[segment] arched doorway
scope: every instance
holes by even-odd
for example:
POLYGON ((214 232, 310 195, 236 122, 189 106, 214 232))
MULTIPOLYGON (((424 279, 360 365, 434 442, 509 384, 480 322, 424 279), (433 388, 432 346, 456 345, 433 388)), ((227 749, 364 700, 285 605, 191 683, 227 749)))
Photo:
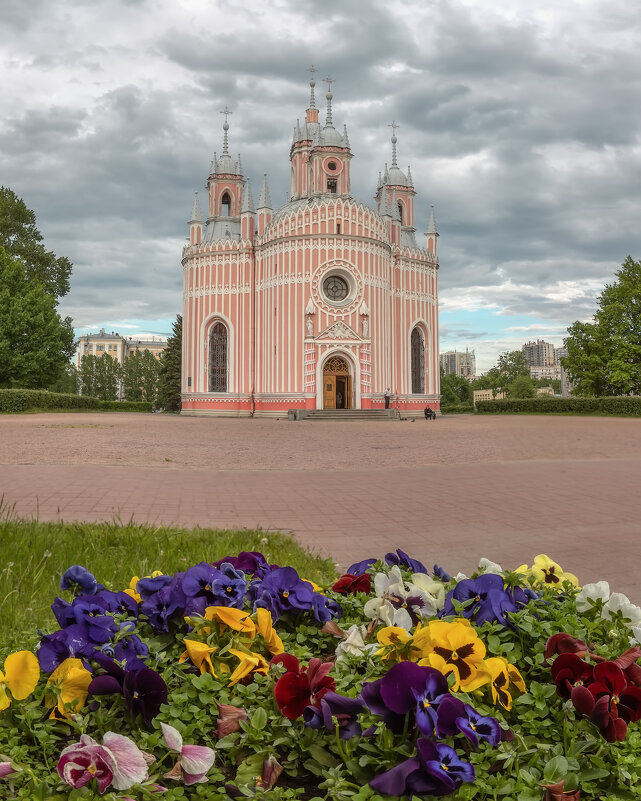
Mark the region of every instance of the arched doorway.
POLYGON ((323 368, 323 409, 349 409, 352 405, 352 379, 347 361, 339 356, 333 356, 328 359, 323 368))

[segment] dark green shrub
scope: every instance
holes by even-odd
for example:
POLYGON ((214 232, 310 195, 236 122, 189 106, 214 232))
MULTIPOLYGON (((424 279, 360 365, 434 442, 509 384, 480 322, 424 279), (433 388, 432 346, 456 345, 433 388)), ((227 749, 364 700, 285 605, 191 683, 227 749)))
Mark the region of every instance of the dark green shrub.
POLYGON ((594 415, 641 416, 641 396, 593 397, 562 397, 538 396, 533 398, 523 399, 500 399, 480 401, 476 404, 476 412, 482 414, 521 413, 532 414, 560 414, 564 413, 594 415))
POLYGON ((441 412, 444 414, 469 414, 474 413, 474 408, 473 404, 465 404, 445 405, 441 404, 441 412))
POLYGON ((0 413, 15 413, 38 409, 46 410, 53 409, 98 409, 100 402, 95 398, 87 396, 49 392, 45 390, 11 389, 0 389, 0 413))

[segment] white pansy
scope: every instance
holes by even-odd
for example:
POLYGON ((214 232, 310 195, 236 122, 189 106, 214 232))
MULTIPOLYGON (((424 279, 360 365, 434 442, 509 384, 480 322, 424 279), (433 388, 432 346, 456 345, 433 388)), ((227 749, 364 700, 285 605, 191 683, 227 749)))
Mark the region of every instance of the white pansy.
POLYGON ((467 579, 468 577, 465 573, 459 572, 453 577, 454 579, 457 583, 460 581, 467 579))
POLYGON ((409 631, 413 626, 411 617, 407 609, 402 606, 396 607, 386 598, 372 598, 364 605, 364 614, 373 619, 378 618, 379 623, 386 626, 398 626, 404 628, 409 631))
POLYGON ((388 573, 380 572, 374 575, 374 589, 377 597, 381 598, 389 594, 397 594, 404 589, 404 584, 402 575, 399 567, 394 565, 388 573))
POLYGON ((347 654, 358 655, 363 655, 373 653, 378 647, 376 643, 365 644, 365 639, 367 627, 354 624, 345 632, 345 637, 338 644, 335 652, 337 661, 344 659, 347 654))
POLYGON ((641 624, 641 608, 630 602, 627 596, 621 593, 614 592, 603 606, 602 616, 605 618, 615 615, 620 612, 625 620, 633 627, 641 624))
POLYGON ((433 579, 426 574, 417 573, 411 578, 409 595, 413 595, 412 586, 418 588, 421 592, 425 599, 425 605, 421 615, 422 617, 433 616, 443 608, 445 600, 445 588, 442 582, 437 581, 433 579))
POLYGON ((631 631, 632 636, 629 639, 630 644, 632 647, 637 645, 641 645, 641 625, 632 626, 631 631))
POLYGON ((610 597, 610 587, 607 581, 602 580, 594 583, 585 584, 577 596, 576 601, 577 610, 581 612, 588 611, 593 605, 590 601, 595 602, 599 600, 605 604, 610 597))
POLYGON ((503 570, 500 564, 494 562, 484 557, 479 560, 478 569, 485 574, 491 573, 501 575, 503 574, 503 570))

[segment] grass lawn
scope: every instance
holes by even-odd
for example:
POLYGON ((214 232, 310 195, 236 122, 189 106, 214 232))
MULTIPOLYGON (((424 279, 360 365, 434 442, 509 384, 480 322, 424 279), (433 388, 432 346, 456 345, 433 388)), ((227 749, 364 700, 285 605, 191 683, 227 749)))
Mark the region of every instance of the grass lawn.
POLYGON ((60 576, 70 565, 79 564, 90 570, 108 589, 125 589, 134 575, 142 577, 158 570, 169 573, 183 570, 202 561, 211 561, 246 550, 263 552, 268 562, 294 566, 301 576, 324 586, 334 580, 336 575, 333 561, 315 556, 302 548, 288 535, 255 530, 180 529, 116 523, 49 523, 15 520, 8 516, 0 524, 0 662, 10 652, 19 648, 33 648, 39 639, 38 628, 44 634, 59 628, 49 607, 59 591, 60 576))

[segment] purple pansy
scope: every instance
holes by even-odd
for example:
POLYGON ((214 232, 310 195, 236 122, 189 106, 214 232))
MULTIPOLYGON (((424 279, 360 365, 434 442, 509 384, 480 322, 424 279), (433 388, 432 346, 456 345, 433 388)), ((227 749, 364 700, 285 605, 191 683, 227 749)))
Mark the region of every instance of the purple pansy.
POLYGON ((225 563, 229 563, 237 570, 243 571, 245 574, 249 574, 257 576, 261 578, 270 570, 270 566, 267 562, 263 554, 259 552, 252 552, 242 551, 236 556, 227 556, 219 560, 212 563, 214 567, 219 568, 225 563))
POLYGON ((345 739, 360 735, 362 731, 361 726, 357 719, 357 715, 366 710, 361 697, 351 698, 338 694, 330 690, 324 694, 320 701, 320 706, 307 706, 303 713, 304 722, 309 728, 318 729, 323 728, 331 732, 335 732, 335 725, 338 725, 340 738, 345 739))
POLYGON ((482 716, 470 705, 450 695, 444 698, 438 709, 437 733, 439 737, 454 736, 460 732, 465 736, 474 747, 478 748, 479 740, 484 740, 495 746, 501 741, 501 728, 497 720, 491 717, 482 716))
MULTIPOLYGON (((183 574, 179 572, 169 583, 165 583, 161 588, 147 596, 140 605, 140 613, 146 615, 154 630, 168 632, 169 623, 173 618, 184 616, 186 600, 181 588, 181 581, 183 574)), ((138 588, 142 582, 138 582, 138 588)))
POLYGON ((187 613, 203 615, 207 606, 225 606, 242 608, 247 587, 247 582, 244 572, 233 567, 230 563, 226 562, 218 568, 208 563, 202 562, 184 572, 181 585, 182 590, 187 600, 186 607, 187 613))
POLYGON ((339 604, 314 591, 310 583, 301 579, 295 569, 291 567, 281 567, 270 571, 261 581, 251 583, 249 589, 249 598, 254 610, 259 607, 269 609, 275 622, 285 611, 312 611, 317 620, 324 623, 333 617, 340 616, 342 610, 339 604))
POLYGON ((373 682, 364 682, 360 693, 364 703, 372 713, 381 717, 389 728, 396 733, 403 731, 406 715, 417 710, 417 696, 424 692, 429 680, 432 687, 441 687, 443 692, 447 692, 447 682, 438 670, 425 666, 420 666, 412 662, 404 661, 393 665, 383 677, 373 682))
POLYGON ((396 565, 410 568, 411 571, 415 573, 428 573, 427 568, 419 561, 412 558, 401 549, 397 549, 395 553, 390 552, 385 555, 385 560, 388 565, 396 565))
POLYGON ((474 579, 463 579, 447 594, 444 606, 439 616, 459 614, 469 619, 473 618, 479 626, 486 622, 498 622, 505 626, 507 625, 507 613, 517 611, 509 593, 505 590, 503 578, 497 574, 486 573, 474 579), (455 608, 453 601, 462 603, 464 607, 459 613, 455 608))
POLYGON ((92 679, 88 687, 90 694, 99 695, 117 693, 122 693, 128 710, 133 717, 140 714, 148 726, 151 722, 158 713, 162 704, 166 703, 168 695, 167 686, 161 676, 153 670, 144 666, 136 670, 125 670, 112 659, 102 653, 96 653, 93 658, 103 669, 106 673, 92 679))
POLYGON ((416 701, 416 724, 418 728, 424 735, 432 737, 437 727, 437 722, 441 706, 441 702, 450 697, 449 689, 447 680, 441 672, 435 669, 425 677, 424 687, 417 689, 413 688, 413 694, 416 701))
POLYGON ((433 573, 434 577, 446 583, 451 580, 451 575, 445 571, 442 567, 437 564, 434 564, 433 569, 433 573))
POLYGON ((417 755, 403 762, 371 780, 369 785, 379 792, 396 797, 406 795, 411 798, 415 795, 423 796, 429 795, 438 797, 451 794, 460 787, 462 783, 474 782, 475 772, 471 764, 460 759, 455 750, 449 746, 439 743, 435 743, 425 737, 417 740, 417 755))
POLYGON ((104 589, 103 585, 100 585, 92 573, 82 566, 78 565, 73 565, 66 570, 62 576, 60 582, 60 588, 64 590, 70 590, 76 595, 81 594, 90 595, 95 593, 99 590, 104 589))
POLYGON ((143 601, 150 598, 173 581, 179 573, 173 576, 162 574, 152 577, 146 577, 139 580, 136 585, 136 590, 141 597, 143 601))
POLYGON ((367 572, 368 568, 375 564, 377 560, 374 558, 367 558, 351 565, 347 569, 346 573, 354 576, 359 576, 367 572))
POLYGON ((44 636, 40 642, 37 655, 42 671, 49 674, 68 657, 87 659, 93 654, 97 644, 90 639, 89 628, 86 624, 73 624, 65 628, 44 636))

